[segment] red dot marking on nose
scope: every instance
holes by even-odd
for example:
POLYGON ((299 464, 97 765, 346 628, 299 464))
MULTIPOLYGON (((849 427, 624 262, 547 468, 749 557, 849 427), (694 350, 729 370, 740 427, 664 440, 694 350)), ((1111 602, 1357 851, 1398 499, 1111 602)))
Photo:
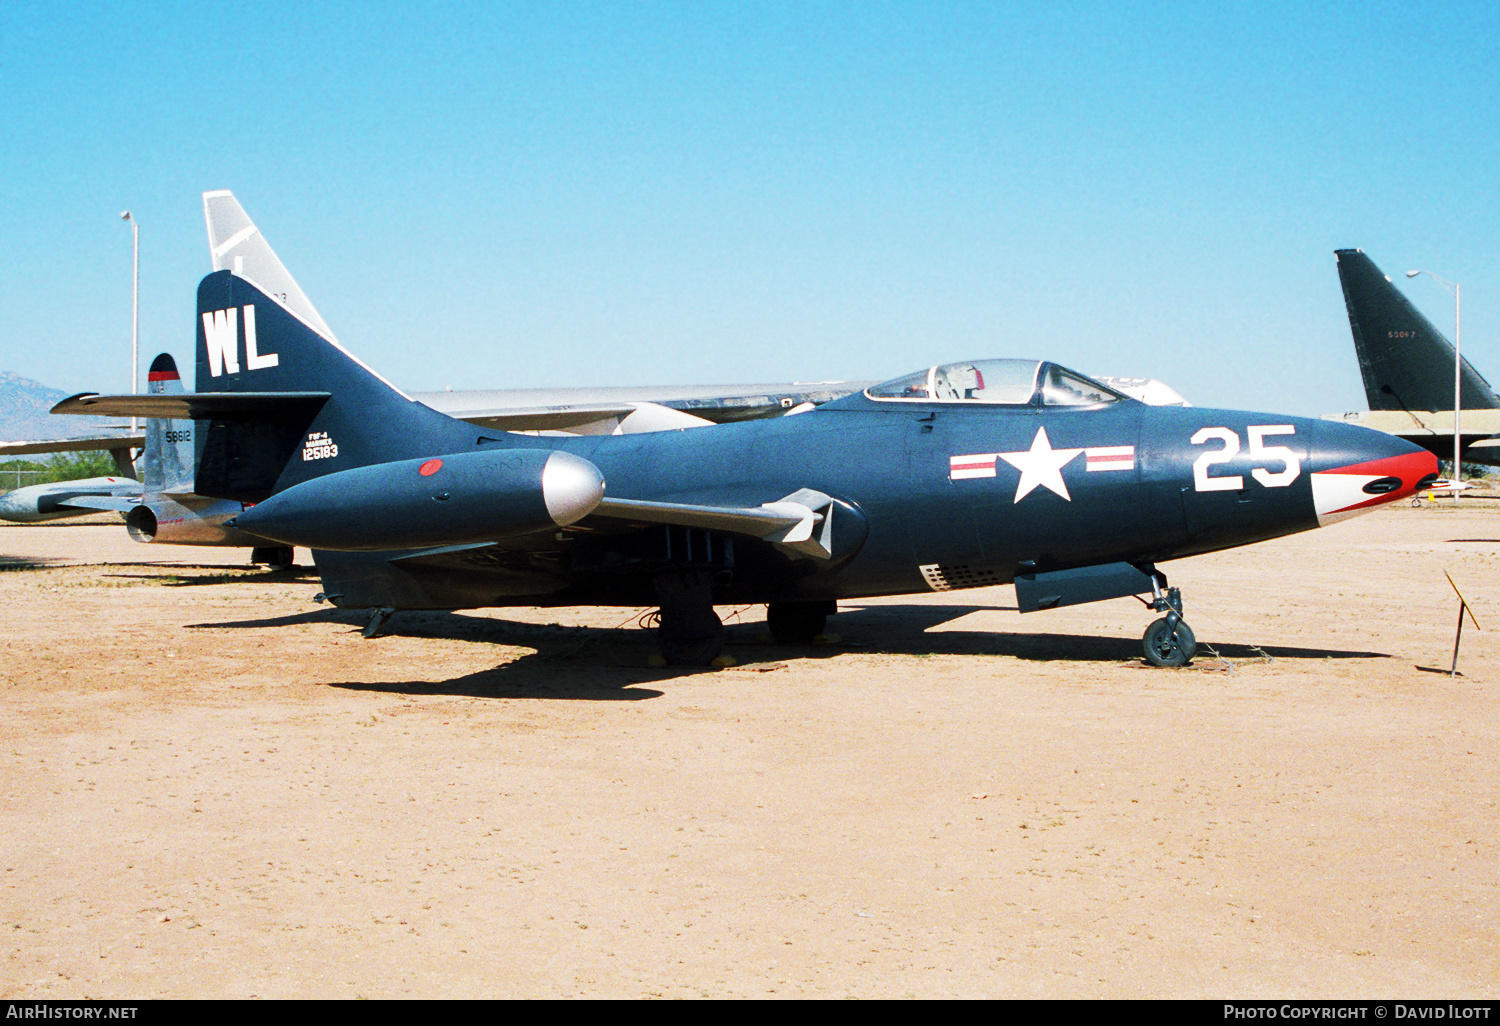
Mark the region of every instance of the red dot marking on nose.
POLYGON ((443 464, 441 459, 437 458, 433 458, 423 463, 419 468, 419 473, 423 476, 431 476, 441 469, 443 464))

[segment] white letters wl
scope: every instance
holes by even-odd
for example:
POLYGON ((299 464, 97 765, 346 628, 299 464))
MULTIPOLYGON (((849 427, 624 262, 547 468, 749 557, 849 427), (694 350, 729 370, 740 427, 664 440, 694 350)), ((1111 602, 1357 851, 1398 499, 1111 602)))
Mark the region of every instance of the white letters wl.
MULTIPOLYGON (((238 324, 240 311, 234 308, 202 313, 210 376, 217 377, 224 373, 237 374, 240 370, 238 358, 238 324)), ((276 353, 258 353, 254 305, 246 304, 243 308, 246 366, 247 371, 277 367, 280 359, 276 353)))

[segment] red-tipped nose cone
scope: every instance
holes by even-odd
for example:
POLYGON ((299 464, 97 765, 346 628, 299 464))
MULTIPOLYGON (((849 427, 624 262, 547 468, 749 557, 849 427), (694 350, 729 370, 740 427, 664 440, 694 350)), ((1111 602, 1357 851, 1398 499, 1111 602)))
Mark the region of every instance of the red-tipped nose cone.
POLYGON ((1319 468, 1312 473, 1313 498, 1320 526, 1362 514, 1378 506, 1410 496, 1438 473, 1438 461, 1436 456, 1396 437, 1364 429, 1354 429, 1359 434, 1351 434, 1349 426, 1325 424, 1320 435, 1319 468))

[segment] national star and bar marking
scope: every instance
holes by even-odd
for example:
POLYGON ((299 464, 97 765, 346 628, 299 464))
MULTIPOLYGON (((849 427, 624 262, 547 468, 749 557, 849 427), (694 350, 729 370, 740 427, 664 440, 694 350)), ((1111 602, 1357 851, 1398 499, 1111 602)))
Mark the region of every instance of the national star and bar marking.
POLYGON ((1071 498, 1060 471, 1081 453, 1085 455, 1086 472, 1131 471, 1135 466, 1135 450, 1133 446, 1111 446, 1070 449, 1053 449, 1044 427, 1039 427, 1030 449, 1021 452, 969 454, 950 457, 950 480, 958 480, 996 477, 997 460, 1001 459, 1022 472, 1013 502, 1018 502, 1037 487, 1045 487, 1069 502, 1071 498))

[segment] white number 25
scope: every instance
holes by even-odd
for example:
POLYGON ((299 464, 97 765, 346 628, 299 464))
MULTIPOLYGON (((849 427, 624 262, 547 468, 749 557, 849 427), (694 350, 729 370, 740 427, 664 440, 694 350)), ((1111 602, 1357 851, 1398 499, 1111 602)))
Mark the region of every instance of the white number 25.
MULTIPOLYGON (((1250 442, 1249 454, 1256 462, 1280 462, 1283 468, 1273 473, 1261 467, 1252 468, 1251 476, 1264 487, 1287 487, 1300 475, 1300 458, 1289 448, 1279 445, 1265 445, 1265 437, 1269 435, 1295 435, 1294 425, 1262 425, 1246 427, 1250 442)), ((1194 463, 1194 482, 1196 491, 1237 491, 1244 487, 1242 476, 1209 477, 1210 466, 1231 461, 1240 451, 1240 439, 1236 432, 1226 427, 1207 427, 1199 430, 1189 439, 1192 445, 1201 445, 1211 440, 1223 442, 1223 449, 1204 452, 1194 463)))

